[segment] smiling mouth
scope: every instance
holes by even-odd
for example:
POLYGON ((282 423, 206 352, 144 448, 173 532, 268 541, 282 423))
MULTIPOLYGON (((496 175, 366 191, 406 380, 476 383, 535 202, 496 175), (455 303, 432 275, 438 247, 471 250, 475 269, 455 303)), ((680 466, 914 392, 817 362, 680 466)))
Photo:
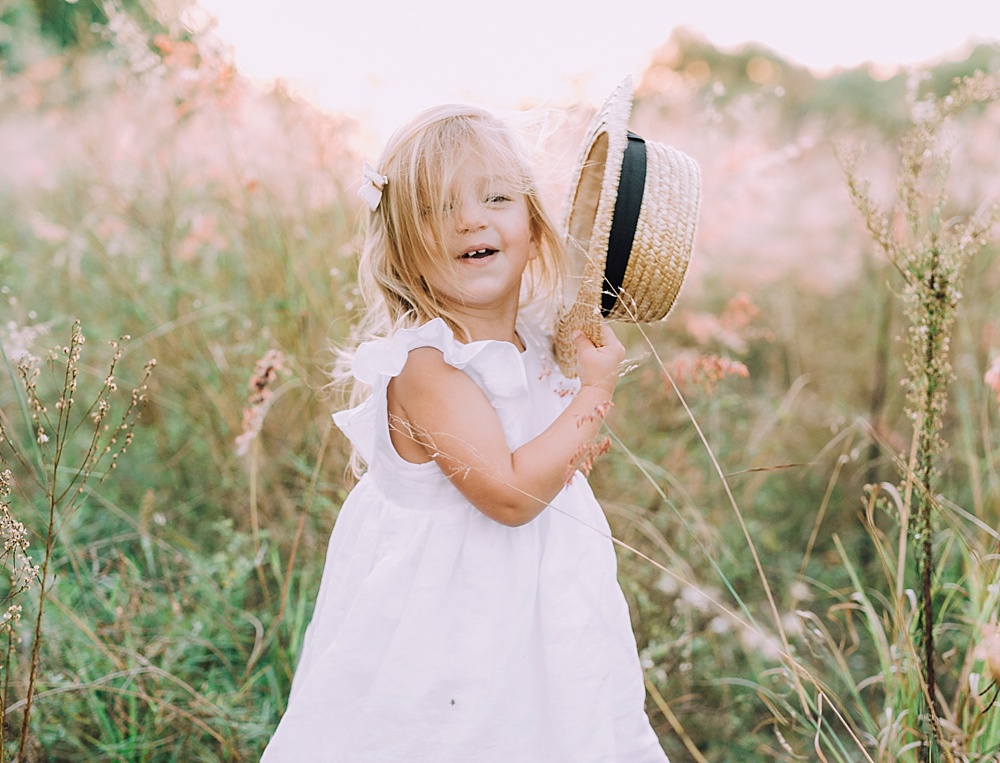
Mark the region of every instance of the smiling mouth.
POLYGON ((461 255, 460 254, 460 259, 481 259, 494 254, 498 251, 490 248, 483 248, 467 252, 461 255))

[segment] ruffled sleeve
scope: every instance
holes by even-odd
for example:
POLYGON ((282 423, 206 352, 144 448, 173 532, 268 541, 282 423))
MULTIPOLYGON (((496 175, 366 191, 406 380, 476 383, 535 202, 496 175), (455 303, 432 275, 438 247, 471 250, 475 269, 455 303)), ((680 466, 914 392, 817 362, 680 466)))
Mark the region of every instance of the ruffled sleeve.
POLYGON ((518 349, 510 343, 491 340, 460 343, 443 319, 438 318, 418 327, 400 330, 387 339, 364 343, 358 347, 352 369, 355 379, 373 388, 371 394, 361 405, 333 414, 334 421, 352 442, 366 463, 371 465, 382 440, 389 448, 386 392, 390 380, 401 373, 411 350, 428 346, 438 348, 448 364, 465 372, 487 395, 505 426, 515 416, 514 403, 528 394, 528 382, 518 349))

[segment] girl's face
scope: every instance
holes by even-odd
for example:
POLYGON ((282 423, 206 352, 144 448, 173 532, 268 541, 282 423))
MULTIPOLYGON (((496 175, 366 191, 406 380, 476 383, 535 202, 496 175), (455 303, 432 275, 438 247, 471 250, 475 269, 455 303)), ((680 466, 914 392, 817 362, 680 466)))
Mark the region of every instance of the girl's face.
POLYGON ((457 174, 453 196, 446 203, 445 214, 444 245, 450 259, 446 277, 433 276, 428 279, 435 290, 460 310, 471 308, 479 312, 517 308, 522 276, 528 263, 536 254, 529 218, 526 199, 514 182, 494 176, 476 162, 467 162, 457 174))

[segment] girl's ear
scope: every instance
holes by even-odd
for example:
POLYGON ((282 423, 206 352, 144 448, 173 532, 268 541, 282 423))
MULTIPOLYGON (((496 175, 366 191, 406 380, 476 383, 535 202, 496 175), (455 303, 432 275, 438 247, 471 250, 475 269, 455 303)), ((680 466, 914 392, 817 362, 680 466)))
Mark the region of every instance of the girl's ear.
POLYGON ((531 236, 529 256, 529 260, 533 260, 541 255, 541 233, 537 225, 533 224, 531 226, 531 236))

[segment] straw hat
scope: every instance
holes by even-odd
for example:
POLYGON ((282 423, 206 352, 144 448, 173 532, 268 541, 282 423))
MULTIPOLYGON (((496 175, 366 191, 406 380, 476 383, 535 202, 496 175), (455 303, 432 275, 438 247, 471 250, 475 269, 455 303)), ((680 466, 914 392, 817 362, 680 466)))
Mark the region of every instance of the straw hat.
POLYGON ((670 312, 681 286, 691 254, 700 201, 700 171, 693 159, 666 145, 645 141, 627 130, 632 103, 632 78, 626 78, 611 94, 591 124, 567 205, 566 242, 572 268, 564 303, 571 305, 560 317, 555 343, 556 357, 565 375, 576 377, 576 359, 571 336, 579 328, 599 347, 601 318, 634 322, 650 322, 662 319, 670 312))

